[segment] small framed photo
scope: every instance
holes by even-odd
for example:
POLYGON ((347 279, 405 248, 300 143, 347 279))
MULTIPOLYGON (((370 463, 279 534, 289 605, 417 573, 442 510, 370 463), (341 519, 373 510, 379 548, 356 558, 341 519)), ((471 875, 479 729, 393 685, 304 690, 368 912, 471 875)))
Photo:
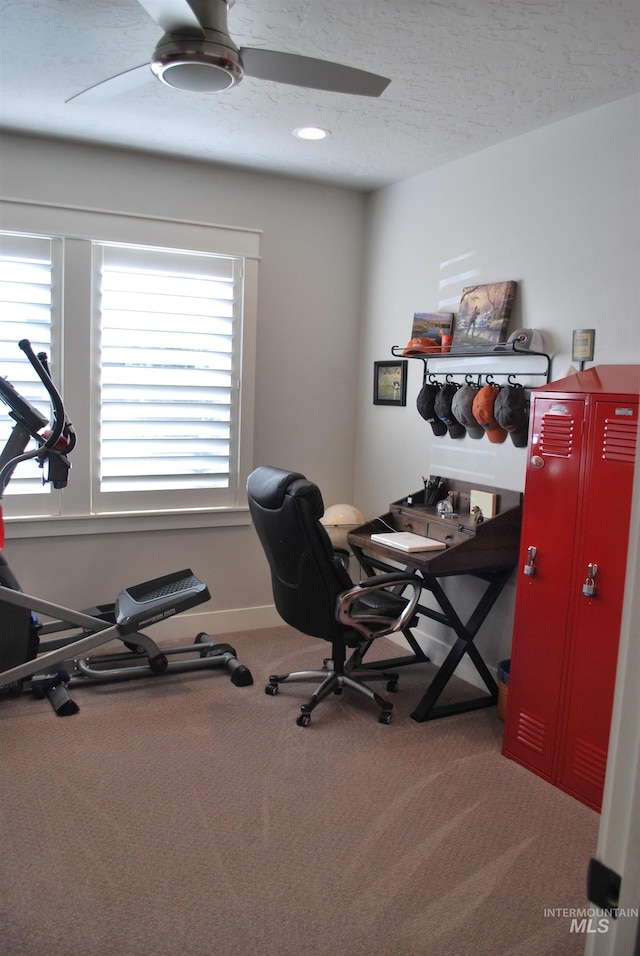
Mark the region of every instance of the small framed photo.
POLYGON ((406 402, 408 360, 374 361, 374 379, 373 402, 376 405, 405 406, 406 402))
POLYGON ((595 338, 595 329, 574 329, 572 339, 572 361, 577 362, 593 361, 594 356, 595 338))

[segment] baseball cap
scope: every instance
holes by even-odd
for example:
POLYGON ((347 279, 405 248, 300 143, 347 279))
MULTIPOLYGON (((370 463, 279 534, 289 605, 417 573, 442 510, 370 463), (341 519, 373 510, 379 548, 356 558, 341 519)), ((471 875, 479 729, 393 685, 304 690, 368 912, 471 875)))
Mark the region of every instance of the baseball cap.
POLYGON ((455 417, 452 410, 452 400, 459 387, 456 383, 450 383, 442 386, 437 393, 435 400, 435 411, 438 416, 445 425, 450 437, 454 439, 463 438, 466 433, 466 429, 455 417))
POLYGON ((402 356, 417 356, 425 353, 440 352, 441 350, 440 340, 435 338, 427 337, 415 337, 410 340, 402 352, 402 356))
POLYGON ((544 342, 542 334, 538 330, 532 329, 519 329, 510 334, 506 342, 499 344, 494 347, 494 351, 525 351, 544 352, 544 342))
POLYGON ((526 447, 528 443, 528 435, 529 413, 528 404, 524 388, 520 386, 509 385, 502 388, 496 398, 494 406, 494 413, 497 423, 508 432, 515 447, 526 447))
POLYGON ((473 413, 473 402, 479 390, 478 386, 469 384, 465 384, 460 387, 453 396, 452 403, 452 412, 456 419, 464 426, 469 437, 473 439, 481 439, 484 435, 484 429, 475 419, 473 413))
POLYGON ((436 414, 434 406, 435 400, 440 388, 438 384, 425 383, 418 395, 416 402, 417 408, 420 414, 426 421, 430 423, 434 435, 439 436, 445 435, 447 431, 446 425, 440 420, 436 414))
POLYGON ((498 386, 494 385, 484 385, 478 392, 473 402, 472 410, 475 419, 484 429, 490 442, 495 443, 501 443, 505 441, 507 436, 506 430, 499 425, 494 416, 494 409, 495 401, 499 392, 498 386))

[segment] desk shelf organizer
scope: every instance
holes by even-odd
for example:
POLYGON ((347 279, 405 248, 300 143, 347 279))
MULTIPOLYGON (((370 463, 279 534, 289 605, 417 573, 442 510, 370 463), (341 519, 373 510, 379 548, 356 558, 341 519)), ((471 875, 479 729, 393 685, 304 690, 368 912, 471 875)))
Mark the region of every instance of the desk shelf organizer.
POLYGON ((478 350, 466 349, 447 352, 436 352, 410 356, 403 356, 403 346, 392 346, 391 352, 394 357, 417 359, 423 362, 423 382, 435 382, 438 376, 445 376, 447 384, 452 382, 452 376, 463 377, 465 383, 482 385, 492 383, 498 378, 497 384, 521 385, 530 388, 549 383, 551 358, 547 353, 516 348, 517 343, 506 343, 497 350, 478 350))

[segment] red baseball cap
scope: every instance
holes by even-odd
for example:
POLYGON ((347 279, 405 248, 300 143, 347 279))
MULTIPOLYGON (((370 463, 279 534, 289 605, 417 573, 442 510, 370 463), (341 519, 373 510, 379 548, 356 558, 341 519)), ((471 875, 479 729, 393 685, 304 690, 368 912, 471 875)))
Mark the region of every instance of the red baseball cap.
POLYGON ((494 409, 495 401, 499 393, 499 388, 495 385, 486 385, 480 389, 473 402, 472 409, 475 420, 485 429, 489 441, 493 443, 503 443, 507 437, 507 431, 498 424, 494 414, 494 409))
POLYGON ((440 342, 436 339, 425 337, 417 337, 411 339, 401 354, 407 356, 415 356, 426 353, 441 352, 440 342))

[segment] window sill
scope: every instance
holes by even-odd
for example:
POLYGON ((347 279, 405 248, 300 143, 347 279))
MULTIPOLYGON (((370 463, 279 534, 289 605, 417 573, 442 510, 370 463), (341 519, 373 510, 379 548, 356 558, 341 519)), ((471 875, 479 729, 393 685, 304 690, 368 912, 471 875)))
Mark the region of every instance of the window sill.
POLYGON ((248 526, 252 521, 247 507, 204 511, 149 513, 134 513, 86 516, 38 516, 19 518, 4 517, 6 540, 62 536, 87 535, 110 533, 137 533, 149 531, 185 530, 198 528, 248 526))

